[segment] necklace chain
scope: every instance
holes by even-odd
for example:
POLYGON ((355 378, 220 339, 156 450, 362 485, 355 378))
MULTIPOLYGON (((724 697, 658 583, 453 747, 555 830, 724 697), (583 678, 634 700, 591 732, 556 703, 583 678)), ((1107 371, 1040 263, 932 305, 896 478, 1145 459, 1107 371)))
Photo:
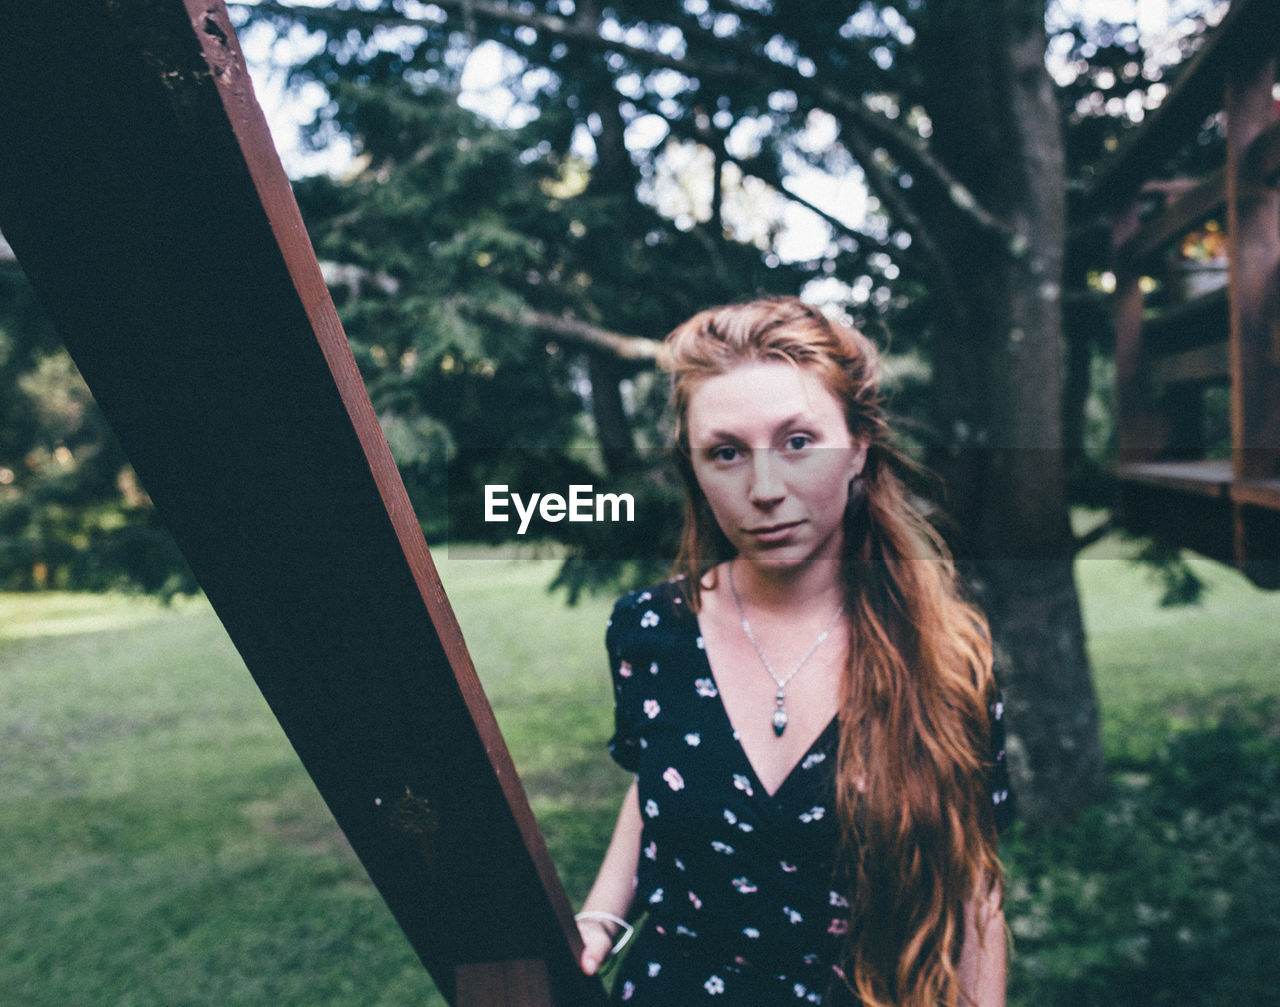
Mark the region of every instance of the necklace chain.
POLYGON ((786 727, 788 720, 785 704, 785 688, 828 637, 843 611, 843 602, 839 605, 829 622, 792 670, 783 678, 779 677, 772 666, 753 632, 734 582, 733 563, 728 564, 730 590, 745 634, 755 650, 762 664, 777 688, 775 699, 775 708, 772 715, 772 725, 776 736, 781 737, 786 727))

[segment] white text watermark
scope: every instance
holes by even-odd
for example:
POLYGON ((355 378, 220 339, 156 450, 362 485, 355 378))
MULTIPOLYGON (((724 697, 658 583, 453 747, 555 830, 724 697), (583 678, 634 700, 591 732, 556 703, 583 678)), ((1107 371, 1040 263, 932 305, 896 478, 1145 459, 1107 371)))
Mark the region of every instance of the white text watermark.
POLYGON ((567 497, 557 493, 533 493, 527 499, 516 493, 510 493, 507 484, 485 485, 484 521, 488 523, 508 523, 511 519, 507 509, 509 504, 513 507, 519 520, 517 535, 525 534, 535 514, 547 523, 557 523, 567 518, 570 522, 635 522, 634 498, 628 493, 596 493, 590 484, 571 484, 567 497))

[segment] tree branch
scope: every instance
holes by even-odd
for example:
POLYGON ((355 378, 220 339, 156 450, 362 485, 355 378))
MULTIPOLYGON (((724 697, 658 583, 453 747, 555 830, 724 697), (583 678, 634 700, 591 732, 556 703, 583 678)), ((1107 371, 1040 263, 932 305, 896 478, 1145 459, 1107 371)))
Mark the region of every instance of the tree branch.
POLYGON ((788 188, 779 171, 762 156, 749 159, 733 159, 743 174, 756 177, 791 201, 817 215, 835 231, 856 241, 860 245, 883 253, 898 261, 918 267, 920 263, 919 258, 908 251, 845 222, 806 198, 788 188))
MULTIPOLYGON (((475 306, 467 304, 461 307, 464 313, 508 326, 520 326, 557 340, 602 353, 623 361, 649 363, 656 361, 658 342, 651 339, 609 331, 572 317, 527 309, 512 313, 488 306, 475 306)), ((324 260, 319 263, 327 286, 346 288, 348 296, 355 297, 368 287, 373 287, 383 294, 393 296, 399 292, 401 282, 388 273, 371 270, 353 264, 324 260)), ((0 237, 0 265, 7 246, 0 237)))
POLYGON ((857 131, 873 143, 884 147, 905 171, 945 192, 949 204, 978 231, 993 238, 1002 244, 1007 254, 1016 259, 1026 256, 1030 243, 1028 237, 1017 232, 998 217, 983 207, 971 190, 928 150, 918 137, 886 117, 869 109, 860 101, 852 100, 825 86, 819 92, 830 106, 837 109, 837 118, 841 119, 846 131, 857 131))
MULTIPOLYGON (((1018 258, 1026 252, 1027 240, 982 206, 968 187, 952 174, 945 164, 934 157, 920 137, 888 117, 869 108, 860 96, 822 83, 819 79, 805 76, 797 67, 777 62, 740 39, 716 36, 685 18, 680 26, 682 32, 701 35, 706 44, 714 50, 732 52, 748 65, 771 75, 786 78, 788 86, 800 93, 811 95, 818 103, 846 120, 845 127, 856 126, 874 143, 885 147, 904 169, 920 178, 929 180, 946 193, 951 204, 979 230, 990 234, 1003 242, 1008 253, 1018 258)), ((741 79, 754 76, 733 63, 719 68, 721 74, 741 79)), ((685 60, 691 68, 683 71, 692 76, 701 76, 696 68, 709 65, 685 60)))
POLYGON ((856 129, 845 134, 845 141, 854 157, 863 167, 868 186, 886 205, 890 213, 923 249, 924 255, 938 272, 942 293, 955 313, 965 312, 965 301, 959 294, 948 257, 932 236, 930 229, 912 208, 894 179, 888 176, 877 160, 875 152, 856 129))
POLYGON ((619 333, 598 327, 572 317, 527 309, 512 313, 486 306, 469 307, 465 309, 471 314, 507 325, 515 325, 530 329, 544 336, 585 349, 603 353, 619 360, 650 365, 656 360, 659 343, 653 339, 619 333))
MULTIPOLYGON (((598 49, 615 52, 653 66, 675 70, 693 78, 732 82, 755 79, 761 70, 780 81, 784 86, 811 96, 863 133, 871 142, 885 147, 907 172, 930 181, 947 194, 950 203, 974 228, 999 240, 1012 257, 1025 255, 1030 242, 981 205, 972 191, 931 154, 919 138, 885 116, 868 108, 861 98, 808 78, 796 68, 775 61, 749 45, 704 33, 706 41, 722 51, 728 49, 746 61, 745 65, 674 56, 603 36, 579 23, 558 16, 516 10, 508 5, 487 0, 434 0, 434 5, 455 17, 469 17, 506 26, 529 27, 559 39, 598 49)), ((297 7, 268 0, 253 4, 235 4, 258 12, 345 24, 357 21, 370 26, 439 26, 438 22, 386 12, 297 7)))

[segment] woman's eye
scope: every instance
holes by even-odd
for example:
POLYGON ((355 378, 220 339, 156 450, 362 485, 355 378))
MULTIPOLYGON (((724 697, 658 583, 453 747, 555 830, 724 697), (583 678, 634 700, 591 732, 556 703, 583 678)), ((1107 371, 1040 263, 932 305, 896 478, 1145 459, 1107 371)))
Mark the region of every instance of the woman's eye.
POLYGON ((805 434, 793 434, 787 438, 785 444, 788 449, 794 451, 802 450, 810 445, 812 441, 811 437, 805 434))
POLYGON ((722 445, 711 450, 710 455, 712 460, 718 462, 730 462, 734 460, 738 457, 738 450, 734 447, 727 445, 722 445))

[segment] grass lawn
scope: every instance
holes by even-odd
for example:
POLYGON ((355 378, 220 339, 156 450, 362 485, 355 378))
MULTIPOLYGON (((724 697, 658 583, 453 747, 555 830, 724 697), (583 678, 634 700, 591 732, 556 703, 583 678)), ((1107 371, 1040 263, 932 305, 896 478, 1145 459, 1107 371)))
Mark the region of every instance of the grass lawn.
POLYGON ((1104 747, 1113 766, 1147 760, 1171 732, 1214 719, 1226 705, 1256 705, 1280 700, 1280 594, 1255 589, 1242 575, 1219 564, 1191 556, 1189 564, 1208 589, 1199 605, 1162 608, 1158 602, 1161 592, 1151 575, 1124 558, 1132 550, 1114 540, 1106 540, 1084 553, 1076 568, 1101 715, 1104 747))
MULTIPOLYGON (((166 608, 141 599, 49 594, 0 596, 0 962, 0 1001, 7 1005, 438 1005, 442 1002, 336 829, 215 617, 201 600, 166 608)), ((438 559, 446 586, 571 898, 580 901, 594 873, 627 779, 602 752, 612 719, 601 637, 610 600, 590 597, 573 610, 545 591, 554 561, 438 559)), ((1140 759, 1161 745, 1170 729, 1215 711, 1232 695, 1256 702, 1280 696, 1273 653, 1280 595, 1257 592, 1226 570, 1198 566, 1212 588, 1199 609, 1159 609, 1157 588, 1125 561, 1100 559, 1095 551, 1079 565, 1108 752, 1120 760, 1140 759)))
MULTIPOLYGON (((81 1005, 443 1004, 331 819, 219 623, 204 601, 183 601, 170 608, 137 598, 56 594, 0 596, 0 831, 5 849, 0 884, 0 1003, 21 1007, 81 1005)), ((612 714, 602 644, 607 599, 589 600, 571 610, 545 593, 553 561, 438 560, 474 657, 570 894, 579 901, 589 885, 627 780, 602 754, 612 714)))

